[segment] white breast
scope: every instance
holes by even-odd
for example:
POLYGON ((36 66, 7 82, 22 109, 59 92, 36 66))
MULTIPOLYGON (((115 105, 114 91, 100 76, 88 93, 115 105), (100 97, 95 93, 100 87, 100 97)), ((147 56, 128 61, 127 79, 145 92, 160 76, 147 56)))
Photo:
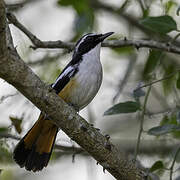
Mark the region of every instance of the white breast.
POLYGON ((91 102, 91 101, 97 93, 99 89, 102 82, 102 66, 100 62, 100 50, 101 44, 98 44, 95 48, 90 51, 83 56, 83 59, 79 65, 79 70, 77 74, 76 74, 74 78, 76 79, 78 86, 73 90, 72 95, 73 96, 71 101, 72 103, 73 104, 80 109, 81 109, 91 102))

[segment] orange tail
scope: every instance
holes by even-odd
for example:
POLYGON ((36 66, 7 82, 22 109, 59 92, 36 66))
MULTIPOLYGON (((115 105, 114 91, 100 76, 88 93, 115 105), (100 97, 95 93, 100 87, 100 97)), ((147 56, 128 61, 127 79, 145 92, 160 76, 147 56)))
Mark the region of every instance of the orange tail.
POLYGON ((46 167, 49 161, 58 130, 58 128, 48 120, 46 120, 44 115, 41 114, 38 120, 34 125, 28 132, 20 141, 17 145, 14 151, 14 156, 13 154, 14 160, 21 166, 19 167, 24 167, 28 170, 31 171, 39 171, 46 167))

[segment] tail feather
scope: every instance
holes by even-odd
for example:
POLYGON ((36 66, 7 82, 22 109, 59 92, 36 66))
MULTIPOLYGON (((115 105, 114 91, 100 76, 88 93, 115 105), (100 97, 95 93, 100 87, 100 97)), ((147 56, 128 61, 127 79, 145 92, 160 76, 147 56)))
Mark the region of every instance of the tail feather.
POLYGON ((25 162, 25 165, 24 165, 26 169, 26 170, 31 171, 31 170, 35 172, 38 171, 42 170, 45 166, 46 167, 49 161, 51 154, 52 153, 46 153, 40 154, 35 150, 36 148, 34 147, 31 151, 27 158, 25 162))
POLYGON ((16 162, 21 166, 19 167, 24 167, 28 170, 31 171, 39 171, 46 167, 49 161, 58 130, 58 128, 48 120, 44 119, 46 117, 41 114, 38 120, 34 125, 28 132, 20 141, 17 145, 14 151, 14 155, 13 157, 16 162))

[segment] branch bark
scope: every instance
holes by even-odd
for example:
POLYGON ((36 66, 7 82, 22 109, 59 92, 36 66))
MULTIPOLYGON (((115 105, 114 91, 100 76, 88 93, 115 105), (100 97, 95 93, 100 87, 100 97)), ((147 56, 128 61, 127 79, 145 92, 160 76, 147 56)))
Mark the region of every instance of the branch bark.
POLYGON ((7 44, 7 39, 6 39, 8 31, 6 31, 6 25, 7 27, 6 18, 5 5, 3 0, 0 0, 0 68, 0 77, 2 78, 12 85, 42 111, 46 113, 58 127, 60 127, 70 138, 76 142, 92 156, 100 164, 108 171, 117 179, 122 180, 141 180, 145 178, 145 172, 137 166, 135 162, 127 158, 124 153, 118 151, 116 147, 105 137, 101 133, 86 122, 83 118, 79 116, 73 108, 69 106, 47 85, 43 83, 21 59, 17 53, 15 49, 11 49, 7 44))

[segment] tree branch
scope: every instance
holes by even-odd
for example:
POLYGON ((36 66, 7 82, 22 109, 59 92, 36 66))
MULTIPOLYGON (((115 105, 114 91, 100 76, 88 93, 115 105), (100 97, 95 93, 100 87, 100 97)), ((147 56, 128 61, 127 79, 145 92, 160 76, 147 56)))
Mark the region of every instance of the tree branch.
POLYGON ((0 42, 0 60, 0 77, 2 78, 12 85, 19 91, 43 112, 44 112, 51 118, 52 122, 62 129, 71 139, 75 141, 93 157, 108 171, 117 179, 122 180, 142 180, 145 176, 145 172, 136 165, 133 160, 128 160, 124 153, 118 151, 116 147, 105 137, 97 130, 89 124, 81 117, 78 115, 74 109, 66 104, 50 87, 43 83, 21 59, 17 53, 17 52, 7 48, 5 41, 6 39, 6 34, 5 30, 6 26, 6 18, 4 1, 0 0, 0 14, 1 40, 3 40, 5 44, 0 42))
POLYGON ((6 8, 10 11, 17 11, 22 8, 28 4, 38 2, 38 0, 23 0, 23 1, 16 3, 12 3, 14 4, 10 3, 6 4, 6 8))
POLYGON ((159 49, 160 50, 169 52, 173 53, 180 54, 180 48, 174 45, 169 43, 159 42, 151 40, 127 40, 126 38, 123 40, 116 40, 105 42, 103 44, 104 47, 109 47, 118 48, 122 47, 133 46, 137 48, 138 49, 144 47, 155 49, 159 49))
MULTIPOLYGON (((136 47, 138 49, 143 47, 157 49, 173 53, 180 54, 180 48, 170 43, 159 42, 151 40, 129 40, 126 38, 123 39, 125 40, 114 40, 103 42, 102 45, 104 47, 109 47, 116 48, 132 46, 136 47)), ((28 36, 34 46, 30 46, 34 49, 41 48, 65 48, 71 51, 74 47, 74 43, 59 41, 61 40, 55 41, 42 41, 39 39, 28 30, 27 29, 26 27, 22 25, 12 13, 7 13, 7 16, 10 22, 13 24, 28 36)))
POLYGON ((35 46, 31 46, 31 48, 35 49, 40 48, 65 48, 71 51, 74 45, 71 43, 66 43, 59 40, 57 41, 42 41, 39 39, 34 35, 23 25, 22 25, 12 13, 8 12, 7 14, 8 20, 12 23, 23 32, 24 32, 34 45, 35 46))

